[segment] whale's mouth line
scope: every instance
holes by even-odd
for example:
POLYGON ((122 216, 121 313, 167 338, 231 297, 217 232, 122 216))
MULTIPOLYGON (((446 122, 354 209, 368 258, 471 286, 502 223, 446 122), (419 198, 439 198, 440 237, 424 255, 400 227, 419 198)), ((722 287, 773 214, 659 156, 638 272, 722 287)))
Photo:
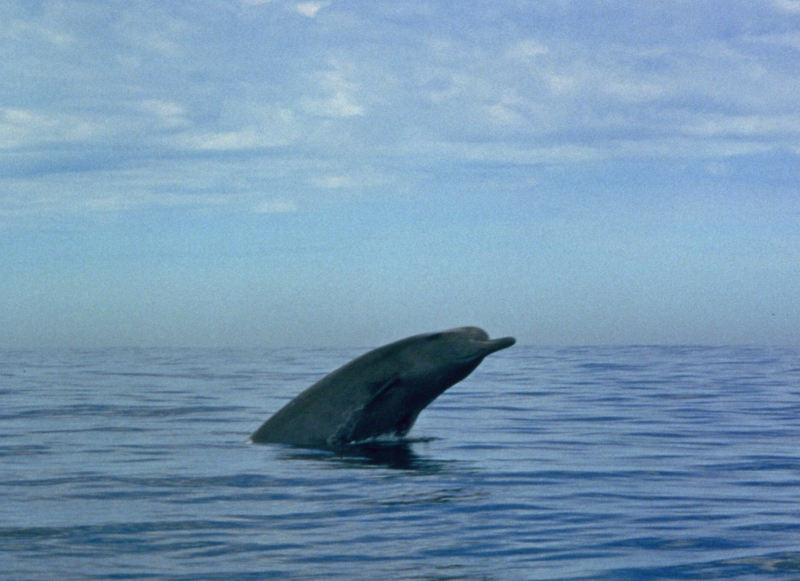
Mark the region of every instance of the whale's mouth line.
POLYGON ((486 351, 486 355, 488 355, 507 348, 512 346, 516 343, 516 339, 513 337, 505 337, 492 340, 486 341, 487 345, 486 351))
POLYGON ((482 340, 477 342, 478 346, 462 356, 455 359, 462 363, 478 360, 479 362, 489 355, 512 346, 516 343, 515 337, 505 337, 503 338, 482 340))
POLYGON ((506 337, 490 340, 479 341, 480 346, 472 351, 470 354, 466 354, 462 357, 456 359, 464 364, 470 361, 481 361, 486 357, 494 353, 512 346, 516 343, 516 339, 513 337, 506 337))

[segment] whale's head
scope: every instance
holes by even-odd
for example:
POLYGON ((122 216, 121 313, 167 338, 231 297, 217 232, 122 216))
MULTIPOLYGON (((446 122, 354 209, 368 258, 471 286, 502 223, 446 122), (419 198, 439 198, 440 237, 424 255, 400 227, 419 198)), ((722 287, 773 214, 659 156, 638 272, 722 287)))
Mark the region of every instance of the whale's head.
POLYGON ((476 327, 464 327, 413 337, 406 346, 405 361, 401 375, 409 390, 417 395, 426 405, 448 388, 468 376, 481 362, 486 356, 514 345, 516 341, 513 337, 490 339, 485 331, 476 327))
POLYGON ((462 327, 445 331, 430 334, 422 336, 425 345, 420 348, 430 350, 431 355, 437 355, 440 363, 449 360, 458 365, 478 364, 488 355, 514 345, 517 341, 512 337, 507 337, 495 339, 490 339, 486 331, 477 327, 462 327))
POLYGON ((484 330, 476 327, 464 327, 445 331, 415 336, 389 346, 389 352, 396 375, 388 387, 368 403, 350 434, 351 439, 359 440, 377 433, 392 433, 402 436, 411 428, 419 412, 445 391, 469 375, 487 355, 511 346, 516 342, 514 338, 508 337, 492 340, 484 330))

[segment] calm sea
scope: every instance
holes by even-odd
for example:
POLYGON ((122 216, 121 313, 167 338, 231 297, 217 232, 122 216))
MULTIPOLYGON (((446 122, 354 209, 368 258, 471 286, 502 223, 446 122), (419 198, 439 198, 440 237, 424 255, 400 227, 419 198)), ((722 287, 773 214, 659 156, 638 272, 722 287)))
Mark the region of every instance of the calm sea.
POLYGON ((518 345, 488 357, 473 375, 447 392, 422 413, 407 442, 377 444, 347 456, 248 443, 248 435, 293 395, 364 350, 135 350, 0 352, 0 578, 6 580, 351 580, 563 580, 800 579, 800 351, 755 347, 532 348, 518 345))

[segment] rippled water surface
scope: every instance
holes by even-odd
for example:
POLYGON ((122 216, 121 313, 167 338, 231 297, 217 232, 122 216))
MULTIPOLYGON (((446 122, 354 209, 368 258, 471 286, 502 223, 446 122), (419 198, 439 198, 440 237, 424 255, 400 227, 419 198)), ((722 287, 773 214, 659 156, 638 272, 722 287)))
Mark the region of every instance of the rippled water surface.
POLYGON ((791 349, 666 347, 543 349, 517 346, 488 357, 473 375, 447 392, 422 413, 408 441, 376 444, 344 455, 246 443, 250 433, 292 396, 364 350, 129 350, 37 352, 0 352, 0 578, 25 580, 130 579, 198 580, 327 579, 428 580, 537 580, 800 579, 800 353, 791 349))

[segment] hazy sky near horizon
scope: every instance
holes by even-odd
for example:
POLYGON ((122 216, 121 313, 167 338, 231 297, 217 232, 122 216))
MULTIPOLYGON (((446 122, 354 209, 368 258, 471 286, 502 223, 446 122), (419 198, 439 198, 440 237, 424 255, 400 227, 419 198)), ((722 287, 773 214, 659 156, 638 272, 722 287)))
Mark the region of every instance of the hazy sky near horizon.
POLYGON ((800 0, 627 1, 581 0, 408 1, 160 0, 7 0, 0 13, 0 347, 375 345, 416 333, 477 324, 494 336, 513 335, 526 344, 800 344, 800 0))

